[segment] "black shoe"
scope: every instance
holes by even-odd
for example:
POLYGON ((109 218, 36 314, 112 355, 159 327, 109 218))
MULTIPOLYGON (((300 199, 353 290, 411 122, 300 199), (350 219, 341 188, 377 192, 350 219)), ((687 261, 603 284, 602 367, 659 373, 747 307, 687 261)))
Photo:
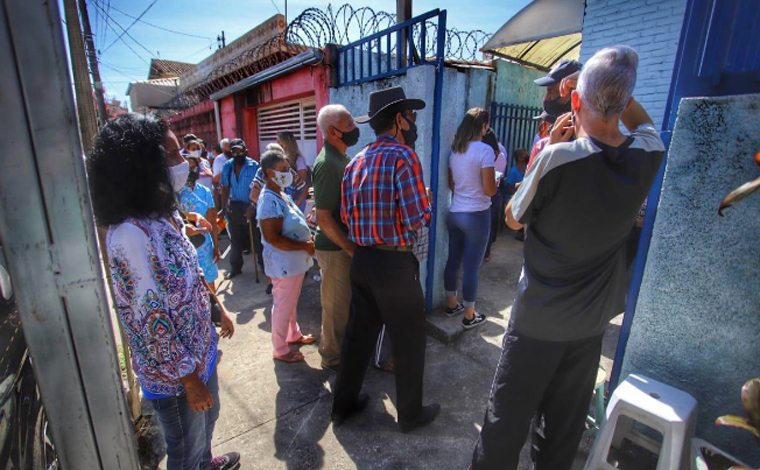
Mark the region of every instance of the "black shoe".
POLYGON ((464 312, 465 308, 462 304, 458 302, 456 306, 453 308, 447 306, 444 311, 445 315, 449 317, 451 317, 463 312, 464 312))
POLYGON ((478 326, 484 324, 486 320, 486 316, 475 311, 472 319, 468 320, 467 318, 463 318, 462 322, 462 326, 465 330, 473 328, 478 326))
POLYGON ((426 426, 434 421, 440 412, 441 408, 439 404, 436 403, 423 407, 421 416, 415 420, 406 422, 400 421, 398 422, 400 429, 404 434, 410 432, 420 427, 426 426))
POLYGON ((369 401, 369 397, 367 394, 361 393, 352 407, 347 411, 343 413, 337 413, 333 412, 331 418, 334 427, 338 427, 345 423, 350 417, 354 415, 359 413, 365 409, 369 401))
POLYGON ((229 280, 234 278, 242 273, 242 271, 233 271, 226 273, 225 278, 225 279, 229 280))
POLYGON ((231 452, 220 456, 214 457, 211 462, 211 465, 208 470, 236 470, 240 468, 240 454, 236 452, 231 452))
POLYGON ((271 283, 267 285, 266 292, 267 295, 272 295, 273 286, 271 283))

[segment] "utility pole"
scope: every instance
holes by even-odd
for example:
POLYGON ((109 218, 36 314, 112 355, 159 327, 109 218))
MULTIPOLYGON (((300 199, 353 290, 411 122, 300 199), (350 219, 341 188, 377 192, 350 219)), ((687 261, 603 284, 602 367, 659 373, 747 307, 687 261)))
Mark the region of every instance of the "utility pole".
POLYGON ((107 118, 107 113, 104 99, 103 86, 100 75, 97 54, 94 44, 89 18, 87 6, 85 0, 79 0, 79 8, 84 34, 87 57, 89 61, 90 71, 92 78, 98 109, 99 124, 102 126, 106 124, 107 118))
POLYGON ((79 120, 80 133, 84 152, 88 154, 92 146, 94 137, 98 129, 96 115, 92 100, 92 89, 88 75, 88 68, 85 55, 85 49, 76 0, 63 0, 66 24, 76 99, 77 112, 79 120))
POLYGON ((225 34, 223 30, 221 33, 222 34, 217 36, 218 45, 218 49, 222 49, 227 46, 226 45, 225 38, 225 34))
MULTIPOLYGON (((412 0, 396 0, 397 20, 397 25, 412 18, 412 0)), ((408 45, 408 37, 407 30, 405 29, 400 31, 400 38, 399 43, 397 46, 397 54, 399 54, 401 58, 402 67, 407 67, 408 45)), ((422 27, 424 27, 423 23, 422 27)))

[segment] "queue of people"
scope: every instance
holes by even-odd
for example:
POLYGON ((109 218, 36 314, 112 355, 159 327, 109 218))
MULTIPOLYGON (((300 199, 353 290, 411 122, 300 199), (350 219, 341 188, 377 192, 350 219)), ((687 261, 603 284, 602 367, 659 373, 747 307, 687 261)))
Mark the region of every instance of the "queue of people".
MULTIPOLYGON (((166 438, 169 470, 237 470, 240 454, 211 455, 210 442, 219 410, 216 368, 218 338, 233 336, 235 327, 217 297, 220 222, 225 224, 230 243, 228 280, 242 273, 244 251, 253 250, 268 280, 273 302, 271 322, 273 359, 288 363, 303 362, 304 355, 290 345, 316 343, 315 335, 302 332, 297 322, 297 306, 305 275, 316 259, 320 267, 322 322, 318 345, 323 368, 336 371, 331 420, 340 427, 367 406, 370 397, 361 390, 381 329, 388 336, 394 367, 399 429, 406 433, 432 423, 442 410, 438 403, 423 404, 426 339, 424 301, 414 248, 435 210, 414 145, 417 138, 416 113, 426 107, 425 101, 407 97, 400 86, 370 93, 368 114, 356 118, 339 103, 322 107, 316 120, 325 144, 309 169, 293 135, 284 131, 256 161, 242 139, 225 139, 212 149, 210 162, 203 143, 193 135, 184 136, 182 149, 166 123, 150 115, 127 114, 108 123, 99 134, 87 163, 96 220, 109 228, 106 245, 119 318, 124 325, 143 393, 155 406, 166 438), (368 126, 376 139, 352 157, 348 152, 368 126), (313 184, 315 228, 303 211, 313 184), (218 312, 219 334, 211 319, 214 305, 218 312)), ((479 268, 487 260, 501 220, 525 239, 525 263, 483 425, 472 459, 472 469, 516 468, 521 447, 533 427, 535 469, 569 469, 579 443, 594 384, 604 328, 624 307, 629 232, 662 160, 663 146, 646 112, 632 97, 639 57, 632 48, 620 46, 599 51, 586 65, 564 60, 536 84, 547 88, 540 128, 532 150, 513 148, 511 157, 495 137, 486 109, 468 109, 453 138, 449 160, 450 205, 437 211, 446 217, 450 252, 444 270, 444 313, 452 317, 462 314, 462 328, 472 329, 488 321, 476 307, 479 268), (620 133, 621 122, 632 134, 620 133), (502 215, 502 193, 508 202, 502 215)))

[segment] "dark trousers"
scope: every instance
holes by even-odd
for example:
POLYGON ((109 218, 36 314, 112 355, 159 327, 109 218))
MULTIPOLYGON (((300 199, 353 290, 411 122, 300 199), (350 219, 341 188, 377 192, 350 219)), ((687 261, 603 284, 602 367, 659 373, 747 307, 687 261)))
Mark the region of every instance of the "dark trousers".
POLYGON ((399 421, 411 421, 420 417, 422 412, 423 378, 426 343, 424 308, 424 299, 419 282, 418 261, 411 252, 392 252, 359 246, 353 256, 350 274, 352 294, 349 319, 341 353, 340 367, 335 384, 333 413, 344 414, 354 405, 360 392, 366 371, 374 351, 379 333, 384 323, 390 340, 394 364, 398 417, 399 421))
POLYGON ((231 272, 237 273, 241 271, 244 263, 243 256, 243 252, 248 246, 248 224, 245 222, 241 223, 237 223, 230 221, 227 226, 227 229, 231 245, 231 249, 229 257, 231 272))
POLYGON ((533 432, 533 454, 534 470, 570 470, 583 434, 585 418, 588 414, 600 358, 603 335, 572 342, 551 342, 534 339, 520 334, 510 326, 504 337, 503 349, 497 369, 480 437, 474 452, 472 470, 494 469, 505 470, 517 469, 521 450, 528 434, 532 418, 536 415, 536 423, 544 422, 543 433, 533 432))
POLYGON ((491 247, 493 243, 495 243, 501 223, 504 218, 502 207, 502 199, 501 190, 500 187, 496 194, 491 199, 492 203, 490 208, 491 220, 490 226, 489 239, 486 250, 485 257, 490 257, 491 247))

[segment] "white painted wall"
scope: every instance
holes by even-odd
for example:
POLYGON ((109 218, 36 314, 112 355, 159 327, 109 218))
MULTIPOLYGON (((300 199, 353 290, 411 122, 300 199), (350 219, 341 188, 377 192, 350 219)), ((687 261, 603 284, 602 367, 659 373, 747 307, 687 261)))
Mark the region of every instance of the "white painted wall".
POLYGON ((581 49, 581 61, 585 62, 597 51, 603 48, 619 44, 629 45, 638 51, 640 60, 637 83, 634 95, 650 114, 659 130, 663 119, 686 7, 686 0, 587 0, 583 30, 583 41, 581 49))

